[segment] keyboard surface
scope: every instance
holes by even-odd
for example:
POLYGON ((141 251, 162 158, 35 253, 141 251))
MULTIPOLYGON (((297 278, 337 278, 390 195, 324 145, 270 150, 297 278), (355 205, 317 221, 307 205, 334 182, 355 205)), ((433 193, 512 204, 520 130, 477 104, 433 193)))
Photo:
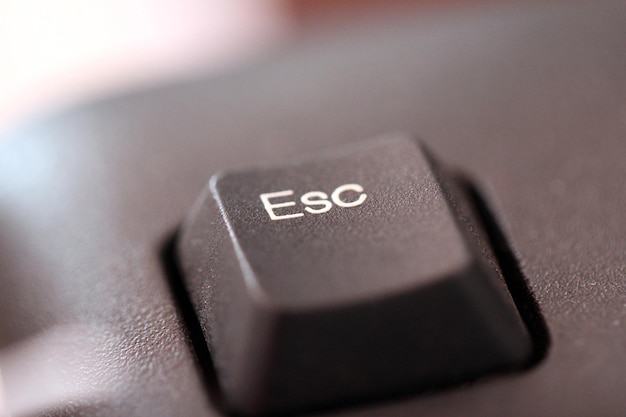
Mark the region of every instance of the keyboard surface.
POLYGON ((131 94, 81 106, 14 131, 0 155, 0 374, 4 405, 12 416, 56 415, 63 416, 225 416, 208 355, 182 287, 171 248, 174 235, 210 176, 218 170, 272 163, 392 132, 407 132, 421 137, 446 164, 460 167, 478 181, 502 225, 528 287, 536 302, 537 326, 545 325, 545 356, 528 370, 489 376, 446 389, 310 412, 301 415, 352 416, 621 416, 626 405, 623 387, 626 382, 626 290, 626 163, 626 5, 594 2, 575 5, 531 5, 491 10, 473 15, 448 15, 427 23, 410 17, 390 25, 329 40, 308 41, 245 70, 221 77, 131 94))

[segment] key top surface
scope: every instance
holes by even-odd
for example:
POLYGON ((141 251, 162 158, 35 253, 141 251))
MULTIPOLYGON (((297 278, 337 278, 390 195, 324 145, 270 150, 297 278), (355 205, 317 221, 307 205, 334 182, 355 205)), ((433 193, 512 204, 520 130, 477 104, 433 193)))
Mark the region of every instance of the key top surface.
POLYGON ((219 200, 225 216, 250 268, 251 289, 262 292, 269 301, 293 307, 302 307, 356 301, 368 297, 381 297, 431 283, 464 267, 473 260, 461 236, 426 160, 412 141, 405 139, 389 139, 345 148, 320 158, 276 168, 224 174, 213 181, 213 193, 219 200), (324 193, 325 198, 314 200, 327 202, 328 212, 317 214, 307 212, 321 206, 306 205, 301 202, 303 196, 315 191, 324 193), (270 198, 270 204, 290 203, 294 206, 271 209, 280 216, 273 221, 259 196, 286 191, 289 195, 270 198), (332 200, 331 193, 347 185, 351 187, 335 197, 341 203, 358 203, 353 207, 341 207, 332 200), (363 192, 353 191, 360 186, 363 192))
POLYGON ((210 348, 227 403, 235 411, 250 414, 299 410, 412 391, 463 381, 496 370, 519 366, 528 357, 532 344, 496 267, 488 262, 454 208, 454 203, 418 142, 399 135, 346 146, 279 166, 215 174, 187 221, 181 240, 180 254, 187 283, 210 348))

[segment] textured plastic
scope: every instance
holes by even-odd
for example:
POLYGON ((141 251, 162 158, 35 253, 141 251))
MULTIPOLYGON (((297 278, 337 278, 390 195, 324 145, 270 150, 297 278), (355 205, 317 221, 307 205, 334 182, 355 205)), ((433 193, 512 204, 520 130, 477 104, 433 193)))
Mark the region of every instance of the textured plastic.
POLYGON ((197 334, 184 318, 189 317, 169 273, 176 270, 160 254, 213 172, 226 168, 284 161, 293 157, 393 131, 407 131, 423 137, 441 160, 461 166, 485 186, 549 330, 552 342, 545 358, 529 371, 489 377, 460 387, 324 412, 325 416, 544 416, 548 417, 623 416, 626 404, 623 388, 626 383, 626 293, 626 180, 626 76, 626 7, 623 3, 585 2, 579 5, 539 4, 442 17, 433 22, 412 18, 341 38, 308 42, 237 74, 118 97, 78 107, 14 131, 0 154, 0 365, 5 404, 15 415, 98 416, 223 416, 204 351, 198 361, 189 343, 197 334))
POLYGON ((471 216, 458 210, 460 195, 453 196, 416 141, 406 136, 395 135, 331 149, 315 156, 268 167, 221 173, 213 177, 186 221, 179 241, 183 272, 211 352, 224 399, 232 410, 247 414, 270 414, 374 399, 400 393, 414 393, 442 385, 462 382, 497 370, 521 368, 531 355, 531 340, 502 279, 496 260, 480 248, 489 245, 472 232, 481 226, 467 220, 471 216))

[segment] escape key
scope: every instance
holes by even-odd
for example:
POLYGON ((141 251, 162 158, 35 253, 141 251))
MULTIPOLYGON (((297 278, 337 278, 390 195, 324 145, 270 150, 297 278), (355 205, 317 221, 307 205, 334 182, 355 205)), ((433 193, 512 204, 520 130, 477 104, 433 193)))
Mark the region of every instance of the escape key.
POLYGON ((497 267, 484 249, 489 243, 479 241, 480 234, 469 231, 480 226, 460 219, 458 199, 419 142, 408 137, 396 136, 357 143, 273 167, 219 173, 214 176, 184 224, 179 246, 184 278, 210 350, 226 404, 234 412, 251 415, 297 411, 420 390, 474 378, 488 372, 520 366, 531 353, 531 341, 497 267))

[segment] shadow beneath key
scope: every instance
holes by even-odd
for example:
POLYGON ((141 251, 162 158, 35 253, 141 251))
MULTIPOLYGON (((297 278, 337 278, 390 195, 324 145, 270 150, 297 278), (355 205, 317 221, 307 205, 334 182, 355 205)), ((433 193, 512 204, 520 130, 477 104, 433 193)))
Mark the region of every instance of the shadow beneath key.
POLYGON ((160 250, 160 260, 165 272, 169 286, 175 298, 178 309, 183 319, 187 332, 187 339, 191 348, 195 354, 204 375, 204 380, 209 396, 210 400, 213 404, 222 414, 226 415, 225 408, 212 359, 204 337, 200 323, 196 314, 184 283, 182 272, 177 260, 176 251, 176 245, 178 238, 178 230, 169 236, 165 241, 160 250))

